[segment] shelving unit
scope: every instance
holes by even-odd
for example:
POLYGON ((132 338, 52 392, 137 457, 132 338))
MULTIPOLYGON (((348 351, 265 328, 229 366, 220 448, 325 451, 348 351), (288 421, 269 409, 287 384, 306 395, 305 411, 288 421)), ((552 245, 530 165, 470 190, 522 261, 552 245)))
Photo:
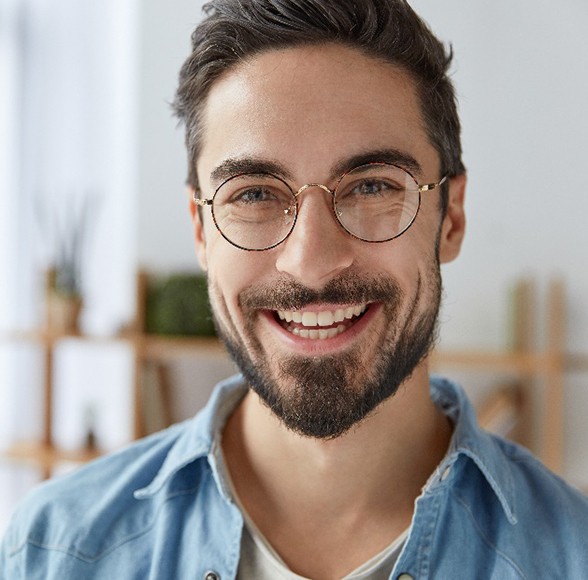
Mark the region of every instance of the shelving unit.
MULTIPOLYGON (((514 347, 506 352, 452 351, 435 351, 431 360, 433 370, 454 368, 481 371, 513 373, 518 378, 514 387, 496 389, 479 411, 480 420, 487 425, 505 420, 516 420, 519 440, 528 445, 530 428, 530 401, 533 394, 533 380, 540 379, 544 382, 546 397, 541 423, 544 427, 541 447, 536 452, 547 466, 557 472, 562 470, 564 372, 570 368, 588 370, 588 358, 580 355, 568 356, 564 354, 564 293, 562 283, 551 283, 547 305, 547 346, 541 352, 533 348, 534 327, 537 314, 531 284, 521 282, 516 291, 514 310, 514 347)), ((44 477, 49 477, 56 463, 64 461, 83 462, 94 458, 100 453, 93 449, 68 452, 55 448, 52 427, 54 351, 57 343, 68 338, 86 341, 106 342, 121 341, 131 345, 134 353, 133 420, 133 437, 139 438, 146 434, 143 405, 142 373, 147 363, 156 363, 165 395, 168 391, 165 379, 167 366, 179 358, 205 354, 220 356, 223 350, 217 339, 153 336, 144 333, 145 275, 139 275, 137 288, 138 315, 132 330, 124 335, 110 338, 96 338, 73 334, 53 333, 48 331, 30 332, 14 332, 0 338, 11 342, 20 341, 39 344, 44 352, 43 406, 44 410, 42 437, 39 441, 18 444, 2 454, 9 459, 32 462, 40 468, 44 477)))
MULTIPOLYGON (((496 421, 496 413, 514 416, 517 424, 515 439, 527 446, 532 447, 532 400, 536 380, 543 380, 545 397, 542 411, 540 441, 538 448, 533 450, 546 465, 555 472, 561 473, 563 466, 563 433, 564 375, 571 365, 565 353, 565 300, 563 282, 554 279, 549 286, 545 311, 545 333, 546 343, 542 350, 536 349, 535 340, 538 308, 533 284, 528 281, 520 281, 514 290, 513 303, 513 337, 511 350, 503 352, 442 351, 434 354, 432 360, 433 368, 452 368, 499 373, 512 373, 517 379, 511 386, 510 392, 499 385, 478 412, 481 424, 485 427, 483 417, 490 416, 496 421), (492 414, 491 409, 499 410, 492 414)), ((576 363, 581 361, 576 357, 576 363)))
POLYGON ((65 339, 71 339, 101 343, 122 342, 131 345, 134 355, 133 416, 133 439, 139 439, 147 434, 143 418, 143 393, 141 379, 145 363, 152 362, 165 366, 178 359, 191 356, 196 352, 200 354, 210 353, 216 356, 224 351, 216 338, 197 338, 153 336, 138 332, 133 332, 123 336, 100 338, 78 334, 37 331, 35 332, 13 332, 1 337, 0 340, 11 342, 24 342, 38 345, 42 348, 44 369, 42 394, 43 398, 42 433, 40 440, 19 442, 1 454, 8 459, 29 462, 39 467, 43 478, 49 478, 56 464, 64 462, 82 463, 97 458, 101 453, 96 449, 62 450, 54 444, 53 429, 54 359, 56 345, 65 339))
MULTIPOLYGON (((44 479, 49 478, 54 468, 58 463, 67 462, 82 463, 96 458, 102 453, 96 448, 83 448, 76 450, 62 450, 54 444, 53 424, 54 384, 54 363, 56 346, 63 341, 72 339, 99 344, 124 343, 130 346, 133 352, 134 361, 132 434, 134 439, 139 439, 147 434, 144 417, 142 376, 147 364, 154 364, 158 367, 164 399, 169 396, 169 389, 165 379, 167 366, 179 359, 197 355, 221 356, 224 351, 218 340, 213 337, 185 337, 150 335, 145 332, 145 318, 147 287, 147 274, 141 271, 137 276, 136 293, 136 302, 137 306, 135 319, 130 328, 119 335, 110 337, 97 337, 71 332, 62 332, 47 328, 36 331, 15 331, 0 336, 0 342, 37 344, 42 349, 44 370, 42 387, 43 407, 41 436, 39 440, 19 442, 0 454, 7 459, 31 463, 39 468, 44 479)), ((165 414, 171 423, 169 409, 165 414)))

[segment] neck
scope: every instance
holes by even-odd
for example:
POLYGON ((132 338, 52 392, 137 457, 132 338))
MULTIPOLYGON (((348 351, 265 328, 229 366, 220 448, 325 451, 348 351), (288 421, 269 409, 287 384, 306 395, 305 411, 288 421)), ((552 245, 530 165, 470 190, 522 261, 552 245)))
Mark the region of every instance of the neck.
MULTIPOLYGON (((270 543, 279 545, 281 540, 276 531, 303 526, 307 534, 321 537, 321 531, 344 530, 369 522, 383 547, 390 541, 410 524, 415 499, 446 452, 451 434, 450 422, 435 408, 430 398, 427 364, 422 363, 394 397, 383 403, 365 420, 342 436, 332 440, 318 440, 301 436, 290 431, 264 406, 255 393, 250 392, 228 422, 223 439, 223 449, 237 493, 246 510, 270 543)), ((282 539, 286 548, 292 537, 282 539)), ((378 540, 368 545, 378 545, 378 540)))

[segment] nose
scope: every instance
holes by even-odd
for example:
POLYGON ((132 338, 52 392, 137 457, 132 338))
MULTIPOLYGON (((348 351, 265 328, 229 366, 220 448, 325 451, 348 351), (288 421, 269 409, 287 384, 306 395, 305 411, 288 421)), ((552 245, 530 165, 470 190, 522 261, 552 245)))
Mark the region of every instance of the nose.
POLYGON ((279 253, 276 262, 276 267, 279 271, 290 275, 308 287, 319 289, 353 264, 353 240, 339 225, 333 213, 331 194, 325 187, 313 185, 304 188, 298 199, 298 214, 296 224, 290 235, 278 248, 279 253))

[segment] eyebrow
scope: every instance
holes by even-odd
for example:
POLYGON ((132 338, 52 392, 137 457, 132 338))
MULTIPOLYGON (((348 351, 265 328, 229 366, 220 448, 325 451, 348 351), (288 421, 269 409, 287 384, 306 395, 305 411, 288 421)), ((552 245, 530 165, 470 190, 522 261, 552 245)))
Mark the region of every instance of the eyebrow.
MULTIPOLYGON (((331 169, 330 181, 337 179, 343 174, 357 167, 371 163, 383 162, 397 165, 413 174, 422 175, 422 167, 413 156, 400 150, 387 148, 365 151, 355 154, 336 163, 331 169)), ((268 159, 249 157, 230 158, 223 161, 211 171, 210 178, 212 183, 217 184, 239 174, 273 174, 285 180, 292 180, 292 174, 281 163, 268 159)))
POLYGON ((223 161, 211 172, 210 176, 212 183, 218 183, 240 174, 265 174, 269 173, 278 176, 285 180, 291 179, 292 175, 284 166, 277 162, 267 159, 255 158, 248 157, 246 158, 230 158, 223 161))
POLYGON ((334 166, 331 172, 331 178, 335 179, 347 172, 362 165, 366 165, 372 163, 387 163, 396 165, 406 170, 411 174, 422 175, 422 168, 418 161, 411 155, 400 150, 387 148, 388 149, 380 149, 361 152, 341 161, 334 166))

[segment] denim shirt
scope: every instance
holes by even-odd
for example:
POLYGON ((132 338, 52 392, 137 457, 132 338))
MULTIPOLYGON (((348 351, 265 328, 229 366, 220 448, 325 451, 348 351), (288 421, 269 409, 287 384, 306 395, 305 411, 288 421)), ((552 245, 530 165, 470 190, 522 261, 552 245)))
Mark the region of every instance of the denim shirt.
MULTIPOLYGON (((117 453, 98 460, 69 475, 51 481, 35 490, 18 508, 2 544, 0 555, 0 579, 5 580, 70 579, 211 580, 235 578, 238 569, 243 519, 228 490, 220 448, 221 431, 225 421, 247 390, 239 376, 219 384, 205 409, 193 419, 142 440, 117 453)), ((411 530, 391 577, 407 579, 579 579, 588 578, 588 500, 546 469, 524 449, 486 433, 477 426, 474 412, 461 388, 444 379, 431 378, 431 397, 455 425, 449 452, 416 500, 411 530)))

